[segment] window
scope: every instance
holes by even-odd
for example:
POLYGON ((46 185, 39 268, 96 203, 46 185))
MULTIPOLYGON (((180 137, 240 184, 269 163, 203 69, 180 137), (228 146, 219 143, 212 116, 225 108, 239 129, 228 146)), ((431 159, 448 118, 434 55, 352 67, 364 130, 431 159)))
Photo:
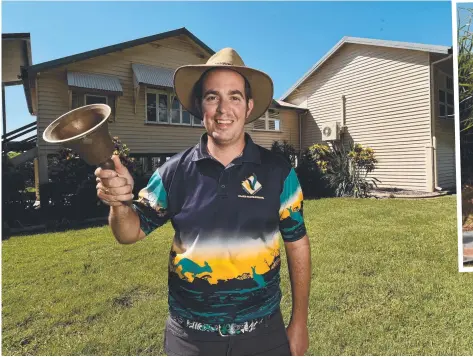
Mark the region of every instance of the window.
POLYGON ((138 157, 136 161, 138 165, 138 169, 142 169, 142 174, 149 175, 153 173, 168 160, 169 160, 170 156, 164 155, 154 154, 158 156, 144 156, 138 157))
POLYGON ((439 99, 439 117, 446 119, 454 119, 454 102, 453 85, 453 81, 452 77, 445 76, 445 84, 444 88, 439 89, 438 93, 439 99))
POLYGON ((98 95, 86 94, 85 95, 85 105, 96 104, 108 104, 107 96, 98 95))
POLYGON ((85 92, 81 90, 72 90, 70 93, 69 104, 71 109, 75 109, 85 105, 96 104, 105 104, 109 105, 111 109, 111 113, 108 121, 113 123, 116 119, 117 115, 117 107, 118 96, 111 94, 107 94, 96 92, 85 92))
POLYGON ((262 117, 254 121, 253 129, 255 130, 276 131, 280 131, 280 124, 279 113, 278 111, 273 109, 269 109, 262 117))
POLYGON ((148 89, 146 95, 146 122, 149 123, 168 124, 192 126, 202 126, 200 119, 196 118, 183 108, 175 94, 161 90, 148 89))

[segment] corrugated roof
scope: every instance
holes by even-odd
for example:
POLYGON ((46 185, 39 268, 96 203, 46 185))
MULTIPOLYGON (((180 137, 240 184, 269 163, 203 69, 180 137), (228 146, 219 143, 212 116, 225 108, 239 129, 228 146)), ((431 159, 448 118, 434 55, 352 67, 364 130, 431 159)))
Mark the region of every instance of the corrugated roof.
POLYGON ((134 74, 137 83, 164 87, 173 88, 173 76, 175 71, 170 69, 142 64, 134 63, 132 67, 134 74))
POLYGON ((414 43, 394 41, 363 38, 351 37, 344 37, 328 52, 287 91, 280 97, 280 100, 284 100, 298 87, 313 73, 346 43, 366 45, 379 46, 383 47, 404 49, 422 51, 426 52, 444 54, 446 55, 452 53, 452 47, 445 46, 414 43))
POLYGON ((91 89, 124 93, 120 82, 118 78, 113 76, 94 74, 89 73, 73 72, 68 72, 67 77, 68 85, 70 86, 91 89))

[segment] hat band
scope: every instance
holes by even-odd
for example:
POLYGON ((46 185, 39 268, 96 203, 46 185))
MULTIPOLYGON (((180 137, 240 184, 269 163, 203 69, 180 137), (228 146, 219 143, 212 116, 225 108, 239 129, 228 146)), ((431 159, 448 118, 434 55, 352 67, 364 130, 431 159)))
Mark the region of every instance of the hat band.
POLYGON ((234 64, 226 62, 225 62, 217 62, 213 64, 220 65, 230 65, 230 66, 234 64))

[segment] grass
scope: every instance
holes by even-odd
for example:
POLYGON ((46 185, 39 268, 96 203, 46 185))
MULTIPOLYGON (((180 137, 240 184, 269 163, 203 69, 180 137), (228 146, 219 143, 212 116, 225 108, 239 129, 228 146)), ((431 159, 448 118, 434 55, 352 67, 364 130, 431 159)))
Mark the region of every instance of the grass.
MULTIPOLYGON (((308 355, 473 355, 472 319, 473 315, 472 292, 473 275, 458 272, 455 196, 426 200, 368 200, 335 199, 309 200, 305 202, 305 220, 311 240, 313 261, 309 324, 311 341, 308 355)), ((137 244, 124 246, 116 243, 108 227, 31 236, 13 237, 3 243, 3 355, 163 355, 163 331, 167 310, 167 260, 173 232, 169 224, 137 244)), ((283 301, 282 308, 287 322, 290 314, 291 302, 286 260, 283 255, 282 276, 283 301)))

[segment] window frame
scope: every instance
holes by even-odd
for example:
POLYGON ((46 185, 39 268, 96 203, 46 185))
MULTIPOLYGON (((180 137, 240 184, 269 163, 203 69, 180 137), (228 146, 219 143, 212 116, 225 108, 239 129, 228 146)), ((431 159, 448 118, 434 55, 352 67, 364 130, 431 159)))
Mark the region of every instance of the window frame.
POLYGON ((171 125, 189 127, 195 127, 202 128, 203 126, 202 121, 195 117, 189 112, 183 108, 182 104, 178 100, 179 104, 179 109, 172 108, 173 100, 178 97, 174 92, 162 89, 146 88, 145 93, 145 124, 160 125, 171 125), (167 122, 159 121, 159 111, 156 107, 156 121, 149 121, 147 116, 148 110, 147 111, 148 94, 154 94, 156 97, 156 102, 158 105, 159 94, 167 95, 167 122), (173 122, 172 119, 172 112, 178 110, 179 110, 179 123, 173 122), (190 123, 182 123, 183 116, 183 112, 187 111, 189 113, 190 123), (194 118, 200 121, 200 124, 194 124, 194 118))
POLYGON ((445 73, 441 72, 442 78, 443 79, 437 89, 438 105, 438 118, 445 120, 453 120, 455 116, 455 109, 454 100, 452 104, 448 104, 448 94, 454 96, 454 89, 447 88, 447 84, 449 79, 453 85, 453 77, 445 73), (445 109, 445 115, 441 115, 441 109, 442 105, 445 109), (451 108, 454 114, 448 114, 448 109, 451 108), (441 98, 440 91, 444 91, 444 98, 441 98))
POLYGON ((263 114, 265 115, 257 119, 253 123, 253 129, 251 129, 255 131, 266 132, 275 132, 279 133, 282 132, 281 127, 282 119, 281 121, 280 115, 280 111, 272 108, 270 108, 263 114), (259 120, 264 120, 265 125, 265 129, 259 129, 255 128, 255 123, 259 120), (279 123, 279 129, 276 129, 276 125, 274 125, 275 129, 270 129, 269 122, 271 121, 278 121, 279 123), (269 115, 269 111, 271 110, 277 113, 277 119, 271 118, 269 115))

